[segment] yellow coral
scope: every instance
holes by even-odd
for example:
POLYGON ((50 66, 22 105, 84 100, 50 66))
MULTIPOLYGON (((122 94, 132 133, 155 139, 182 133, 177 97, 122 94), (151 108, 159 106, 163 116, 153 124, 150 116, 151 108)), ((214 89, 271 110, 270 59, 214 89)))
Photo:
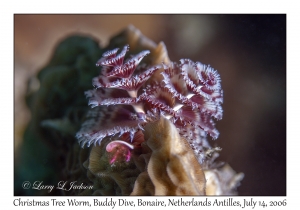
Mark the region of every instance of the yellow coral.
POLYGON ((158 122, 149 123, 145 128, 145 135, 146 143, 152 151, 152 152, 147 169, 147 175, 144 173, 140 174, 135 184, 135 186, 131 195, 142 195, 144 186, 147 186, 146 191, 150 192, 154 192, 154 195, 205 195, 205 178, 201 166, 198 162, 192 150, 186 141, 187 140, 181 138, 175 126, 170 121, 165 118, 161 117, 158 122), (154 189, 149 189, 152 185, 154 189), (148 174, 149 180, 147 177, 148 174))

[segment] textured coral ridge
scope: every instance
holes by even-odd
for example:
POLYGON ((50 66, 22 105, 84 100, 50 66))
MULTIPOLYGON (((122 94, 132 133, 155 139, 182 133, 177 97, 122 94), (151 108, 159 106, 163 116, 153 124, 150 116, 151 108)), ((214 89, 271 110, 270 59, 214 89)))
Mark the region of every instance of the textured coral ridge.
POLYGON ((205 195, 205 177, 201 167, 187 141, 180 136, 175 126, 170 121, 163 117, 161 117, 158 121, 150 123, 145 126, 145 139, 147 139, 146 144, 152 152, 149 160, 146 159, 147 167, 147 171, 140 174, 137 178, 131 195, 205 195))
MULTIPOLYGON (((129 136, 129 140, 124 143, 118 141, 108 147, 108 152, 113 151, 113 148, 119 148, 127 154, 122 158, 126 161, 130 161, 130 151, 133 147, 129 144, 134 144, 134 136, 139 130, 143 130, 145 125, 150 122, 157 120, 161 115, 171 121, 175 126, 181 136, 188 140, 200 163, 205 159, 205 149, 210 147, 206 139, 207 133, 214 139, 218 138, 219 133, 216 129, 212 118, 219 120, 222 118, 222 110, 223 94, 220 83, 220 77, 217 71, 210 67, 199 62, 195 63, 188 59, 181 59, 179 63, 171 62, 154 65, 139 65, 143 58, 151 52, 146 50, 130 57, 125 60, 126 52, 129 51, 129 46, 125 45, 118 55, 118 48, 105 52, 97 63, 96 66, 102 66, 101 75, 93 79, 93 84, 96 88, 85 93, 89 100, 89 104, 93 108, 88 114, 88 120, 83 124, 81 129, 76 136, 82 145, 100 144, 105 137, 113 137, 118 136, 124 139, 123 135, 129 136)), ((114 162, 117 158, 116 156, 110 161, 114 162)))

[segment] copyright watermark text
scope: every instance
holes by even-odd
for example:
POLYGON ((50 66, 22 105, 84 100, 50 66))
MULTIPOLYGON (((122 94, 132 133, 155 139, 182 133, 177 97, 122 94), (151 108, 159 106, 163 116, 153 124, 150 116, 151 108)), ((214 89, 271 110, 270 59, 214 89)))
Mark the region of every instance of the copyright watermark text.
POLYGON ((87 185, 83 183, 79 183, 76 181, 68 182, 70 181, 60 181, 56 184, 58 185, 47 185, 42 182, 44 181, 36 181, 32 182, 32 183, 28 181, 24 181, 22 184, 22 188, 25 189, 43 190, 47 190, 50 193, 53 189, 64 190, 62 191, 78 190, 93 189, 93 186, 91 185, 87 185))

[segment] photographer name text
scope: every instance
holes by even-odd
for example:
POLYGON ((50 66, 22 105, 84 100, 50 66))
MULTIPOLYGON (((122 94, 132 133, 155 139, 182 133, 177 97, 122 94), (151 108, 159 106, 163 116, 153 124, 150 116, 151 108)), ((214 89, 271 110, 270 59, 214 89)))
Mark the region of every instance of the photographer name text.
POLYGON ((56 186, 54 185, 47 185, 43 184, 43 181, 35 181, 32 183, 28 181, 24 181, 22 185, 23 189, 43 190, 47 190, 50 193, 54 189, 66 191, 76 190, 80 190, 93 189, 93 186, 90 186, 83 183, 79 183, 76 181, 69 182, 67 181, 59 181, 56 186))

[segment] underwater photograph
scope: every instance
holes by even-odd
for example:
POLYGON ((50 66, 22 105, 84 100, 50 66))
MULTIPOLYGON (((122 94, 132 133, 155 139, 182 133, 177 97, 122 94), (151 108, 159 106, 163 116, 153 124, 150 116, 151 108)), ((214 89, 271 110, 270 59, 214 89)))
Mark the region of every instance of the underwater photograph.
POLYGON ((286 14, 123 14, 14 14, 14 196, 234 196, 286 196, 287 189, 286 136, 286 14))

